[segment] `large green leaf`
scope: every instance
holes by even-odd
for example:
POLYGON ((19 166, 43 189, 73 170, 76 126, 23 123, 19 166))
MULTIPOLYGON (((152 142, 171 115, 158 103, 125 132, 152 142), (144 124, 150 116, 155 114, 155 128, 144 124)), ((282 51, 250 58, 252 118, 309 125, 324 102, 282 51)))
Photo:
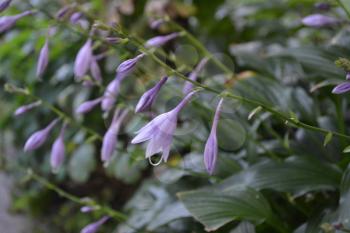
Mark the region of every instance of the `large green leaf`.
POLYGON ((250 189, 244 189, 242 190, 237 190, 230 192, 215 192, 215 190, 203 190, 183 192, 178 194, 179 198, 183 202, 185 206, 193 216, 196 219, 203 224, 208 231, 212 231, 217 229, 229 222, 235 220, 240 220, 244 219, 260 223, 268 219, 272 219, 272 214, 270 206, 264 197, 257 191, 250 189))
POLYGON ((270 160, 263 162, 248 168, 239 173, 232 176, 223 181, 219 186, 221 190, 235 190, 238 188, 247 187, 251 187, 258 190, 265 189, 271 189, 284 192, 292 192, 296 194, 301 194, 310 191, 329 189, 336 189, 340 183, 341 175, 341 171, 337 168, 329 164, 323 163, 318 160, 304 157, 291 157, 282 162, 278 162, 270 160))

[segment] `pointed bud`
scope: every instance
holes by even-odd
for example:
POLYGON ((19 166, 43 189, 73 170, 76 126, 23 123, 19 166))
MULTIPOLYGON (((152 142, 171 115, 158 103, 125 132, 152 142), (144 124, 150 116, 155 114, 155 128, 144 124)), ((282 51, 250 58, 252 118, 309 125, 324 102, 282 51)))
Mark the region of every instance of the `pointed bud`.
POLYGON ((70 22, 73 24, 79 23, 77 22, 82 18, 83 14, 80 12, 76 12, 72 14, 70 18, 70 22))
POLYGON ((0 13, 6 10, 9 6, 12 1, 13 0, 3 0, 0 4, 0 13))
POLYGON ((55 19, 61 20, 66 16, 71 7, 72 6, 66 5, 68 6, 65 6, 62 8, 57 12, 55 17, 57 18, 55 19))
POLYGON ((23 114, 31 110, 36 107, 40 106, 42 103, 42 101, 41 100, 37 101, 33 103, 26 105, 21 106, 15 110, 14 116, 18 116, 23 114))
POLYGON ((204 155, 204 160, 205 166, 207 170, 210 175, 213 174, 215 167, 217 159, 218 150, 217 135, 217 127, 218 125, 221 108, 223 101, 223 99, 221 99, 218 104, 216 110, 210 134, 205 146, 204 155))
POLYGON ((64 130, 65 132, 66 125, 63 125, 63 126, 59 135, 55 141, 54 141, 51 152, 50 162, 53 172, 55 172, 60 168, 64 161, 65 153, 64 134, 64 130))
POLYGON ((101 105, 101 107, 103 111, 107 111, 111 110, 115 103, 117 98, 120 86, 121 81, 118 77, 116 78, 110 82, 105 91, 103 97, 101 105))
POLYGON ((36 74, 38 78, 41 78, 45 71, 47 67, 49 59, 49 43, 47 38, 43 47, 40 52, 37 67, 37 72, 36 74))
POLYGON ((160 47, 164 45, 165 43, 169 42, 169 41, 174 39, 180 35, 180 34, 176 32, 168 35, 161 36, 157 36, 148 40, 145 44, 146 49, 147 48, 154 47, 160 47))
POLYGON ((110 218, 106 216, 103 217, 99 220, 84 227, 80 232, 81 233, 96 233, 101 226, 102 225, 110 218))
POLYGON ((135 112, 142 112, 147 110, 151 108, 152 105, 155 100, 157 95, 159 92, 161 88, 165 83, 167 81, 168 77, 163 77, 156 85, 144 93, 140 99, 135 109, 135 112))
POLYGON ((0 17, 0 33, 2 33, 8 30, 14 26, 17 21, 23 17, 24 17, 33 13, 32 11, 26 11, 24 12, 16 15, 10 16, 6 16, 0 17))
POLYGON ((96 208, 91 206, 84 206, 80 208, 80 210, 82 213, 86 213, 91 212, 95 210, 96 210, 96 208))
POLYGON ((312 14, 314 15, 310 15, 302 19, 302 23, 306 26, 313 27, 327 27, 336 25, 340 23, 341 21, 335 18, 328 16, 327 16, 320 14, 312 14))
POLYGON ((94 79, 97 83, 101 83, 102 81, 102 76, 100 68, 97 62, 97 60, 95 56, 93 56, 91 60, 90 71, 91 74, 94 79))
POLYGON ((122 79, 131 73, 139 60, 146 55, 142 53, 134 58, 127 60, 121 63, 118 67, 116 71, 117 72, 117 76, 121 79, 122 79))
POLYGON ((47 139, 49 134, 52 129, 56 124, 58 121, 58 119, 53 120, 48 126, 43 129, 36 132, 29 137, 25 144, 24 149, 25 152, 34 150, 38 148, 43 145, 43 144, 47 139))
POLYGON ((92 58, 92 50, 91 45, 92 47, 92 43, 91 39, 88 39, 84 45, 82 46, 77 55, 75 60, 74 69, 74 73, 78 81, 79 80, 86 75, 85 74, 89 71, 90 67, 92 58))
POLYGON ((163 19, 159 19, 157 20, 153 20, 150 24, 150 28, 153 29, 158 29, 164 22, 165 24, 165 20, 163 19))
MULTIPOLYGON (((196 81, 198 76, 203 69, 204 67, 207 63, 209 59, 207 58, 203 58, 192 72, 190 73, 189 78, 190 80, 195 81, 196 81)), ((192 89, 193 88, 193 84, 191 82, 187 81, 186 81, 184 86, 183 88, 183 92, 184 94, 188 94, 192 89)))
POLYGON ((114 44, 119 43, 122 39, 118 37, 106 37, 105 40, 109 43, 114 44))
POLYGON ((346 82, 342 83, 336 86, 332 91, 333 94, 340 94, 350 91, 350 82, 346 82))
POLYGON ((80 114, 84 114, 88 112, 89 112, 95 107, 102 101, 102 98, 101 97, 99 98, 92 100, 84 102, 81 104, 79 106, 76 110, 76 113, 80 114))

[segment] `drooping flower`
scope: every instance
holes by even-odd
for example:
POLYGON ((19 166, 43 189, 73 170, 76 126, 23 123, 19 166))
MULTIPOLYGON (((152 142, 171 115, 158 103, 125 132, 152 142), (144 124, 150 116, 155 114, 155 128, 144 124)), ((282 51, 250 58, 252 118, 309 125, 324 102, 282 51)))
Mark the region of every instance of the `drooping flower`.
POLYGON ((0 13, 6 10, 9 6, 12 1, 13 0, 5 0, 1 2, 0 5, 0 13))
POLYGON ((102 81, 102 76, 100 68, 97 62, 97 60, 95 56, 92 56, 90 67, 90 72, 92 76, 97 83, 101 83, 102 81))
POLYGON ((79 23, 78 22, 81 18, 83 15, 81 12, 76 12, 72 14, 70 18, 70 22, 73 24, 79 23))
POLYGON ((108 162, 112 156, 115 150, 117 142, 117 136, 122 122, 126 116, 128 112, 129 111, 125 110, 120 113, 120 112, 121 111, 117 110, 114 115, 112 122, 109 128, 105 134, 103 139, 101 151, 101 160, 104 162, 108 162))
POLYGON ((84 114, 91 111, 94 107, 95 107, 102 101, 102 97, 92 100, 84 102, 78 106, 77 110, 76 108, 76 113, 80 114, 84 114))
POLYGON ((165 83, 167 81, 168 77, 163 77, 156 85, 144 93, 140 99, 137 105, 136 104, 135 112, 142 112, 147 110, 150 109, 153 103, 161 88, 165 83))
POLYGON ((89 38, 83 46, 82 46, 77 55, 75 60, 74 69, 74 73, 77 79, 78 80, 79 80, 89 71, 91 63, 92 57, 92 40, 90 39, 89 38))
POLYGON ((180 34, 176 32, 167 35, 161 36, 157 36, 152 38, 147 41, 146 40, 145 46, 146 48, 155 47, 160 47, 164 45, 165 43, 169 42, 169 41, 174 39, 180 35, 180 34))
POLYGON ((45 42, 45 43, 40 52, 37 66, 37 70, 36 74, 38 78, 41 78, 45 71, 47 67, 49 59, 49 42, 47 38, 45 42))
POLYGON ((42 102, 41 100, 34 102, 33 103, 21 106, 15 110, 14 116, 18 116, 23 114, 31 110, 36 107, 40 106, 42 103, 42 102))
POLYGON ((218 150, 217 135, 217 128, 219 120, 221 108, 223 101, 223 99, 221 99, 218 104, 216 110, 214 118, 212 125, 211 131, 206 143, 204 153, 204 160, 205 166, 209 174, 212 174, 214 171, 217 159, 218 150))
POLYGON ((11 16, 6 16, 0 17, 0 33, 2 33, 6 31, 15 25, 16 22, 20 19, 28 15, 30 15, 34 13, 31 11, 26 11, 19 14, 11 16))
POLYGON ((110 82, 105 91, 103 97, 101 104, 101 107, 103 111, 107 111, 111 110, 116 101, 116 99, 118 95, 119 90, 121 81, 122 80, 117 77, 115 79, 110 82))
POLYGON ((332 91, 333 94, 340 94, 350 91, 350 82, 344 82, 340 84, 335 87, 332 91))
POLYGON ((65 123, 61 129, 60 133, 56 140, 54 142, 51 151, 50 163, 53 171, 56 172, 60 167, 63 164, 65 155, 64 133, 65 131, 66 125, 65 123))
MULTIPOLYGON (((192 72, 190 73, 189 78, 190 80, 195 81, 196 81, 199 74, 203 69, 206 64, 207 64, 208 60, 208 58, 203 58, 192 72)), ((183 88, 183 92, 184 94, 188 94, 192 89, 193 88, 193 84, 191 82, 187 81, 186 81, 184 86, 183 88)))
POLYGON ((341 21, 338 19, 320 14, 312 14, 302 19, 302 23, 306 26, 313 27, 324 27, 333 26, 339 24, 341 21))
POLYGON ((135 66, 139 60, 145 56, 145 54, 143 53, 141 54, 140 54, 134 58, 127 60, 121 63, 116 70, 117 74, 117 78, 122 79, 128 75, 134 70, 135 66))
POLYGON ((109 218, 108 216, 105 216, 103 217, 99 220, 95 222, 89 224, 83 228, 80 232, 81 233, 96 233, 98 230, 109 218))
POLYGON ((197 91, 192 91, 173 109, 170 111, 162 114, 158 116, 151 121, 139 130, 137 132, 137 136, 133 139, 131 143, 135 144, 140 143, 145 141, 149 141, 146 151, 146 158, 150 158, 154 154, 162 152, 161 160, 167 161, 170 151, 173 135, 177 125, 177 119, 178 115, 181 110, 187 103, 196 92, 197 91))
POLYGON ((24 149, 25 152, 34 150, 38 148, 43 145, 43 144, 47 139, 50 132, 56 124, 58 121, 58 119, 55 119, 47 126, 45 128, 34 133, 28 138, 25 144, 24 149))

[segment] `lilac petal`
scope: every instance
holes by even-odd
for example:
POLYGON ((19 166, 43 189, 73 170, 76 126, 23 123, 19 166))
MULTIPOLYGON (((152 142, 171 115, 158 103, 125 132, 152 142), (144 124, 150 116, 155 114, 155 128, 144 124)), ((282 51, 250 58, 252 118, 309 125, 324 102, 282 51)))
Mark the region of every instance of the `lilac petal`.
POLYGON ((350 91, 350 82, 346 82, 342 83, 336 86, 332 91, 333 94, 339 94, 350 91))
POLYGON ((147 41, 146 40, 145 46, 146 48, 155 47, 159 47, 163 46, 163 45, 171 40, 172 40, 179 36, 179 33, 175 32, 168 35, 162 36, 157 36, 152 38, 147 41))
POLYGON ((38 61, 37 67, 37 71, 36 76, 40 78, 43 74, 45 71, 48 64, 49 58, 49 43, 47 39, 46 41, 42 49, 41 49, 38 61))
POLYGON ((326 11, 330 9, 331 7, 332 6, 328 3, 324 2, 321 2, 317 3, 313 6, 316 6, 314 7, 320 10, 326 11))
POLYGON ((6 10, 9 6, 12 1, 13 0, 3 0, 0 4, 0 13, 6 10))
POLYGON ((2 33, 6 31, 15 25, 16 22, 23 17, 33 14, 33 12, 31 11, 26 11, 24 12, 16 15, 10 16, 6 16, 0 17, 0 33, 2 33))
POLYGON ((42 103, 42 101, 40 100, 38 101, 37 101, 33 103, 26 105, 20 106, 22 107, 17 108, 14 114, 16 116, 22 115, 23 114, 31 110, 36 107, 40 106, 42 103))
POLYGON ((91 212, 97 209, 95 207, 87 206, 83 206, 83 208, 82 206, 80 210, 82 213, 86 213, 91 212))
POLYGON ((77 22, 82 18, 83 14, 80 12, 76 12, 72 14, 70 18, 70 22, 73 24, 79 23, 77 22))
MULTIPOLYGON (((189 79, 193 81, 196 81, 199 74, 203 69, 204 67, 207 63, 209 59, 207 58, 203 58, 196 67, 191 73, 189 76, 189 79)), ((187 81, 186 81, 184 86, 183 88, 183 92, 184 94, 188 94, 192 89, 193 88, 193 84, 191 82, 187 81)))
POLYGON ((119 76, 121 79, 130 74, 133 70, 135 66, 140 59, 146 55, 142 53, 134 58, 127 60, 121 63, 118 67, 116 71, 119 76))
POLYGON ((86 43, 82 46, 77 55, 75 60, 74 69, 74 73, 77 79, 80 80, 88 71, 89 70, 92 58, 92 50, 91 45, 92 47, 92 43, 91 39, 88 39, 86 43))
POLYGON ((79 106, 76 111, 76 113, 80 114, 84 114, 90 111, 99 104, 102 100, 102 98, 98 98, 96 99, 84 102, 81 104, 79 106))
POLYGON ((117 142, 117 136, 113 129, 109 129, 104 136, 101 151, 101 160, 105 162, 105 161, 109 161, 115 150, 117 142))
POLYGON ((164 19, 159 19, 157 20, 153 20, 150 24, 150 28, 154 29, 158 29, 162 24, 166 22, 164 19))
POLYGON ((221 109, 222 104, 224 99, 220 99, 220 100, 217 106, 212 126, 211 131, 206 143, 204 153, 204 162, 207 170, 209 174, 212 174, 214 171, 216 163, 218 151, 217 138, 217 128, 219 120, 221 109))
POLYGON ((337 19, 329 16, 327 16, 320 14, 312 14, 314 15, 310 15, 302 19, 302 23, 307 26, 314 27, 333 26, 340 23, 340 20, 337 19))
POLYGON ((96 233, 101 226, 102 225, 110 218, 106 216, 103 217, 99 220, 84 227, 80 232, 81 233, 96 233))
POLYGON ((101 103, 101 107, 103 111, 107 111, 111 110, 115 103, 117 98, 120 86, 121 80, 122 79, 116 78, 107 86, 107 87, 104 93, 103 98, 101 103))
POLYGON ((92 57, 91 61, 90 70, 92 76, 95 80, 96 82, 101 83, 102 81, 102 76, 100 68, 95 57, 92 57))
POLYGON ((154 101, 162 86, 164 85, 168 78, 166 77, 164 77, 152 88, 144 93, 140 99, 135 109, 135 112, 142 112, 147 110, 150 109, 154 101))
POLYGON ((72 6, 66 5, 68 6, 65 6, 62 8, 57 12, 55 17, 57 18, 55 19, 61 20, 66 16, 71 7, 72 6))
POLYGON ((54 171, 58 170, 63 163, 64 162, 65 152, 64 136, 64 132, 66 127, 66 125, 64 125, 61 130, 60 134, 56 140, 55 141, 52 147, 51 154, 50 163, 53 170, 54 171))
POLYGON ((56 120, 52 121, 48 126, 43 129, 36 132, 29 137, 25 144, 24 149, 25 152, 34 150, 38 148, 43 145, 43 144, 47 139, 48 135, 52 129, 56 124, 58 122, 57 118, 56 120))

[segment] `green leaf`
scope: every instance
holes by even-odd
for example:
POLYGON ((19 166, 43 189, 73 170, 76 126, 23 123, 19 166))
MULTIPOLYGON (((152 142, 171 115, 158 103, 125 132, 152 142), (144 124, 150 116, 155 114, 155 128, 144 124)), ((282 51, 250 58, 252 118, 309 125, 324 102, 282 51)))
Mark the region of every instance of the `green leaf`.
POLYGON ((348 146, 345 148, 344 147, 343 153, 349 153, 350 151, 350 145, 348 146))
POLYGON ((178 194, 179 198, 183 202, 185 206, 193 216, 195 218, 205 226, 206 230, 213 231, 233 220, 247 220, 259 223, 271 218, 272 216, 271 208, 265 198, 257 191, 250 189, 245 189, 243 190, 235 190, 231 192, 215 192, 215 190, 203 190, 184 192, 178 194))
POLYGON ((85 144, 81 146, 80 146, 74 153, 70 161, 69 162, 68 171, 69 175, 74 181, 79 182, 85 182, 88 180, 90 173, 94 170, 96 165, 96 161, 94 155, 94 147, 90 144, 85 144))
POLYGON ((256 231, 255 232, 255 227, 252 223, 244 221, 245 222, 241 222, 235 229, 230 232, 231 233, 255 233, 256 231))
POLYGON ((325 137, 323 145, 325 146, 331 141, 333 137, 333 133, 332 132, 328 132, 330 133, 327 133, 326 137, 325 137))
POLYGON ((231 190, 235 190, 240 188, 249 187, 259 190, 264 189, 270 189, 285 192, 292 192, 299 195, 309 191, 322 190, 327 189, 332 190, 337 188, 341 178, 341 171, 336 167, 329 164, 323 163, 321 161, 314 159, 302 157, 291 157, 283 162, 279 162, 268 160, 248 168, 245 170, 228 178, 218 185, 218 188, 224 191, 231 190))

